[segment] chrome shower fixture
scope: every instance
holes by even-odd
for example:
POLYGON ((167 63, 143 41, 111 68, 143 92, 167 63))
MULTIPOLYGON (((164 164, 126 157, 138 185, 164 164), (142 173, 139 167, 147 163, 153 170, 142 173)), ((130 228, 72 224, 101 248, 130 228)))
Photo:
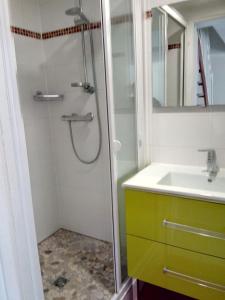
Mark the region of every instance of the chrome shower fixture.
POLYGON ((79 7, 74 7, 72 8, 71 8, 65 11, 65 14, 71 16, 73 16, 81 14, 81 8, 79 7))
POLYGON ((102 147, 102 128, 100 114, 100 108, 99 97, 98 93, 96 72, 95 57, 95 51, 92 31, 90 26, 83 26, 90 24, 90 22, 83 12, 82 7, 82 0, 79 0, 79 7, 72 8, 65 11, 66 15, 74 16, 74 24, 81 26, 80 30, 81 34, 82 51, 83 61, 83 79, 80 81, 71 83, 71 87, 77 87, 82 88, 85 93, 91 94, 95 94, 96 114, 96 118, 98 125, 99 140, 98 147, 96 155, 92 159, 88 160, 82 158, 78 152, 76 146, 73 133, 72 123, 77 122, 91 122, 94 117, 92 113, 89 113, 85 115, 71 114, 73 115, 62 116, 62 120, 68 121, 69 126, 69 130, 72 147, 75 155, 79 161, 85 164, 91 164, 97 161, 100 155, 102 147), (86 45, 87 41, 85 38, 85 30, 87 33, 87 37, 89 37, 90 49, 90 54, 92 70, 93 80, 93 86, 89 82, 87 68, 87 60, 86 45))
POLYGON ((86 82, 73 82, 75 83, 71 83, 71 87, 82 87, 85 92, 91 94, 93 94, 95 92, 95 88, 93 86, 92 87, 90 83, 86 82))
POLYGON ((75 18, 74 19, 74 24, 77 25, 83 25, 88 24, 90 23, 86 16, 83 13, 81 8, 79 7, 76 7, 69 9, 65 11, 65 14, 70 16, 79 17, 79 19, 75 18))
POLYGON ((71 115, 64 115, 60 118, 64 121, 73 122, 89 122, 93 121, 94 117, 93 113, 90 112, 85 115, 80 115, 76 113, 72 113, 71 115))

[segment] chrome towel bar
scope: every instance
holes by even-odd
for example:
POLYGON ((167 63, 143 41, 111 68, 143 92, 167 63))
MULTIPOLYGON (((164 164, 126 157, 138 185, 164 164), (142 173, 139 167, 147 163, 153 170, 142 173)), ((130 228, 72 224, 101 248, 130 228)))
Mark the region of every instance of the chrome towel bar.
POLYGON ((57 101, 62 100, 64 99, 64 95, 60 94, 44 94, 40 91, 37 91, 35 95, 33 97, 34 100, 37 101, 57 101))

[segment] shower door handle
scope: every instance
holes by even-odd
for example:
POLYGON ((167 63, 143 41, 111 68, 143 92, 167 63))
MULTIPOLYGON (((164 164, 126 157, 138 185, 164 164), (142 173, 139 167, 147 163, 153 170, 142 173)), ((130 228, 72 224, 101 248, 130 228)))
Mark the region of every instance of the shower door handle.
POLYGON ((114 140, 113 143, 113 147, 114 153, 116 153, 120 151, 122 147, 122 143, 118 140, 114 140))

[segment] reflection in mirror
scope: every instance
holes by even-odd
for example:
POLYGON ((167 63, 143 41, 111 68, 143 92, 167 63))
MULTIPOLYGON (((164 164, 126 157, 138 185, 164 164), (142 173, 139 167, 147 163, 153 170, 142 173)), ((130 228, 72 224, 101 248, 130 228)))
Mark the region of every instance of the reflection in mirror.
POLYGON ((225 105, 225 84, 224 80, 225 60, 225 0, 189 0, 168 5, 152 9, 152 61, 153 83, 153 107, 172 107, 195 106, 205 107, 209 105, 225 105))
POLYGON ((162 106, 166 105, 165 100, 166 81, 165 78, 166 70, 165 63, 166 59, 165 50, 166 38, 165 40, 166 29, 165 24, 166 20, 165 19, 165 15, 162 10, 158 9, 153 9, 152 12, 152 70, 154 75, 153 78, 153 105, 157 107, 158 106, 162 106))
POLYGON ((183 79, 184 73, 183 75, 184 70, 183 66, 184 62, 184 31, 186 29, 169 15, 168 14, 167 27, 167 39, 168 43, 167 48, 167 67, 166 80, 167 84, 166 89, 166 102, 167 106, 176 106, 183 105, 183 79))

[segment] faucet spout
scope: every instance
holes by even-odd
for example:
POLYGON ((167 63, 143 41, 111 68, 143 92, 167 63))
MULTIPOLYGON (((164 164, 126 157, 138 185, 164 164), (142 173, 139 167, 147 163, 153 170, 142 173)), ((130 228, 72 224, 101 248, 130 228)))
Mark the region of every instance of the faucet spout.
POLYGON ((200 149, 199 152, 207 152, 207 166, 206 173, 207 171, 209 175, 208 180, 208 182, 210 182, 214 181, 219 171, 219 168, 217 164, 216 151, 213 149, 200 149))

